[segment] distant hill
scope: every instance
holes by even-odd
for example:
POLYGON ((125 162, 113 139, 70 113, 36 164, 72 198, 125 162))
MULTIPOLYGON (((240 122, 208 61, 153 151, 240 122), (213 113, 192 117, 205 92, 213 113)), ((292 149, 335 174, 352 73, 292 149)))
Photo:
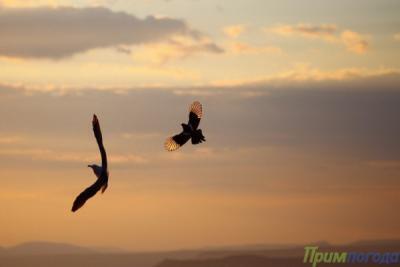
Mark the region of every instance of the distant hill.
POLYGON ((98 253, 120 253, 118 254, 126 253, 130 253, 131 251, 116 247, 98 246, 94 246, 96 247, 91 247, 92 250, 98 253))
POLYGON ((197 251, 148 252, 139 253, 129 252, 117 248, 109 247, 103 247, 89 248, 63 243, 41 242, 28 242, 12 247, 0 249, 0 267, 72 267, 85 267, 89 266, 104 267, 152 267, 167 258, 182 259, 188 259, 196 256, 197 251))
MULTIPOLYGON (((276 248, 269 246, 256 245, 256 246, 241 247, 243 250, 230 249, 200 252, 197 258, 186 260, 166 259, 155 267, 262 267, 307 267, 302 261, 304 254, 304 245, 283 246, 276 248)), ((373 240, 369 241, 359 241, 348 244, 338 245, 332 245, 326 242, 317 242, 309 245, 314 245, 319 247, 321 251, 335 251, 386 252, 396 252, 400 251, 400 240, 373 240)), ((352 267, 367 266, 361 263, 359 264, 351 264, 352 267)), ((330 266, 351 266, 340 264, 329 264, 330 266)), ((319 264, 322 266, 329 266, 327 265, 319 264)))
POLYGON ((363 247, 372 246, 376 246, 391 247, 389 246, 399 247, 400 243, 400 240, 394 239, 388 239, 384 240, 362 240, 350 243, 349 246, 365 246, 363 247))
POLYGON ((26 255, 49 254, 80 254, 95 253, 95 251, 91 249, 79 246, 64 243, 42 242, 26 242, 28 243, 23 243, 15 246, 4 249, 4 252, 8 254, 26 255))
POLYGON ((213 259, 175 260, 165 260, 155 267, 270 267, 295 267, 300 266, 305 267, 303 263, 301 258, 292 258, 288 259, 280 258, 270 258, 254 255, 241 255, 237 256, 232 256, 223 258, 213 259))
MULTIPOLYGON (((255 255, 239 255, 216 259, 178 260, 165 260, 159 264, 154 267, 311 267, 311 264, 303 264, 303 258, 271 258, 255 255)), ((337 264, 322 264, 322 263, 317 266, 326 267, 344 267, 348 266, 355 267, 361 267, 372 266, 372 265, 363 263, 349 264, 335 263, 337 264)))
POLYGON ((51 254, 47 255, 43 254, 39 255, 16 255, 0 256, 0 266, 5 267, 78 267, 153 267, 166 258, 170 258, 181 259, 181 256, 176 254, 136 254, 132 253, 126 254, 99 254, 94 253, 90 254, 51 254))
MULTIPOLYGON (((292 244, 286 244, 288 245, 280 244, 275 245, 271 244, 264 245, 260 244, 258 245, 234 246, 224 247, 209 249, 199 253, 198 258, 203 258, 207 259, 212 258, 220 258, 239 254, 243 254, 258 255, 270 257, 302 257, 304 253, 304 245, 292 244)), ((308 245, 317 246, 321 248, 331 247, 332 245, 325 241, 320 241, 308 244, 308 245)))

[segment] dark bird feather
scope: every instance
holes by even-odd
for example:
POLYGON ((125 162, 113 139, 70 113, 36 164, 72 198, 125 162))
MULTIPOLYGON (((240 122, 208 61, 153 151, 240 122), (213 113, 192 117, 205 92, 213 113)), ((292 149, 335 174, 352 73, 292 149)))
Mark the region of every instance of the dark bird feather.
POLYGON ((192 138, 192 144, 197 144, 201 143, 206 140, 202 133, 201 129, 197 129, 200 123, 200 121, 203 115, 202 109, 202 105, 197 101, 192 103, 189 109, 189 119, 188 124, 182 124, 183 131, 180 133, 171 137, 167 138, 163 146, 169 151, 173 151, 184 145, 188 141, 192 138))
POLYGON ((97 181, 78 195, 73 204, 72 211, 75 212, 85 204, 87 200, 93 197, 97 192, 101 190, 102 194, 106 189, 108 185, 108 176, 109 178, 107 163, 107 157, 105 149, 103 144, 102 135, 99 122, 97 116, 94 114, 92 123, 93 129, 94 134, 98 144, 101 156, 102 162, 102 166, 89 165, 93 170, 97 177, 97 181))

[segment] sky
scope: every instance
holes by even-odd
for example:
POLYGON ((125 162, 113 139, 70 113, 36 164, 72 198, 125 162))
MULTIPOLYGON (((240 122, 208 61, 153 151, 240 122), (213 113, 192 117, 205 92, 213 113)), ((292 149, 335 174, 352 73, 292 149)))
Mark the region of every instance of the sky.
POLYGON ((388 0, 321 1, 207 0, 98 0, 35 0, 24 1, 0 0, 0 211, 0 246, 10 246, 32 240, 64 242, 87 246, 109 246, 135 250, 166 250, 242 244, 261 244, 304 243, 322 240, 339 243, 363 239, 400 238, 398 207, 400 203, 400 48, 400 1, 388 0), (96 179, 86 164, 101 163, 91 126, 92 113, 98 114, 110 163, 110 182, 106 192, 95 196, 77 213, 69 212, 75 196, 96 179), (204 116, 200 124, 207 141, 197 146, 187 145, 172 153, 164 151, 163 143, 166 138, 180 131, 180 123, 187 121, 188 106, 196 99, 203 104, 204 116))

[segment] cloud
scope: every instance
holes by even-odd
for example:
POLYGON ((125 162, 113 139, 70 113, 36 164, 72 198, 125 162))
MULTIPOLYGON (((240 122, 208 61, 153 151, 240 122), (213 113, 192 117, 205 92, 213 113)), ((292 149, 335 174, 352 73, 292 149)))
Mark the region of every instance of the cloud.
POLYGON ((204 97, 209 96, 216 96, 226 94, 230 94, 246 98, 251 98, 269 95, 271 91, 278 90, 294 89, 303 90, 306 88, 313 90, 331 90, 336 88, 339 90, 364 90, 369 91, 384 88, 388 90, 398 91, 400 82, 400 69, 392 68, 379 68, 375 69, 363 68, 347 68, 332 70, 324 70, 305 64, 297 64, 293 67, 286 70, 268 75, 264 75, 246 78, 213 80, 209 83, 201 86, 184 89, 173 89, 173 92, 177 95, 200 96, 204 97))
POLYGON ((363 36, 356 32, 355 32, 347 30, 341 33, 341 39, 343 43, 349 51, 359 54, 364 54, 368 49, 369 44, 368 43, 363 37, 363 36))
POLYGON ((372 161, 367 161, 367 164, 371 166, 386 169, 388 168, 393 169, 400 169, 400 161, 398 160, 370 160, 372 161))
POLYGON ((281 25, 267 29, 270 31, 280 35, 287 36, 298 35, 309 38, 321 38, 329 40, 333 37, 337 30, 337 26, 332 24, 312 25, 308 24, 301 23, 296 25, 281 25))
POLYGON ((128 140, 143 139, 152 139, 157 138, 161 136, 161 134, 156 132, 144 133, 131 132, 129 133, 123 133, 122 132, 121 137, 128 140))
POLYGON ((80 0, 79 2, 74 0, 0 0, 0 7, 24 8, 31 7, 49 7, 72 6, 111 6, 116 4, 120 0, 80 0))
POLYGON ((149 161, 144 157, 138 155, 130 154, 125 154, 121 155, 115 154, 117 155, 111 155, 109 159, 110 161, 110 163, 117 164, 147 164, 149 161))
POLYGON ((325 41, 325 42, 336 43, 343 45, 350 52, 358 54, 364 54, 369 49, 369 44, 366 36, 351 30, 347 30, 339 31, 336 25, 330 24, 313 25, 309 24, 300 23, 296 25, 280 25, 270 28, 264 29, 268 32, 271 32, 285 37, 298 36, 305 38, 318 39, 325 41))
POLYGON ((142 20, 125 12, 114 12, 106 8, 96 7, 85 8, 63 7, 52 8, 48 7, 38 8, 8 8, 0 9, 0 25, 4 25, 0 29, 0 37, 2 41, 0 48, 0 55, 12 57, 41 58, 61 59, 75 54, 98 48, 117 47, 158 43, 168 41, 176 37, 188 38, 196 45, 196 49, 205 52, 215 53, 220 51, 219 47, 210 41, 206 46, 203 42, 197 45, 197 41, 202 41, 206 38, 204 34, 190 27, 182 20, 170 18, 149 16, 142 20))
MULTIPOLYGON (((158 162, 157 152, 162 153, 162 145, 166 137, 180 131, 179 123, 187 120, 187 105, 196 99, 202 102, 206 114, 200 125, 208 141, 205 146, 187 146, 179 153, 190 153, 198 148, 209 148, 218 155, 224 147, 237 148, 248 146, 297 146, 308 151, 322 148, 330 153, 339 150, 342 157, 358 156, 371 160, 400 160, 399 142, 400 126, 397 122, 400 109, 400 69, 342 69, 330 71, 300 64, 293 69, 271 75, 247 80, 225 81, 215 85, 181 88, 179 93, 175 94, 176 87, 156 90, 131 90, 122 95, 109 91, 90 91, 58 97, 50 93, 33 93, 29 97, 15 91, 13 95, 0 97, 0 131, 18 136, 33 135, 41 138, 18 145, 0 145, 0 150, 10 152, 2 156, 2 166, 34 161, 44 165, 47 161, 72 164, 99 162, 99 156, 90 126, 91 113, 96 112, 100 116, 110 156, 117 156, 113 160, 121 165, 128 160, 141 162, 129 155, 139 156, 153 164, 158 162), (252 138, 248 138, 249 129, 253 129, 252 138)), ((240 158, 241 154, 228 153, 240 158)), ((253 159, 263 160, 253 155, 253 159)))
POLYGON ((50 6, 54 7, 64 3, 65 5, 65 1, 55 0, 0 0, 0 7, 14 7, 18 8, 25 7, 31 7, 46 6, 50 6))
POLYGON ((12 144, 19 143, 24 140, 24 138, 18 135, 6 135, 0 134, 0 144, 12 144))
POLYGON ((233 53, 240 54, 261 54, 265 53, 270 54, 282 54, 282 50, 280 47, 267 45, 259 45, 257 46, 246 43, 240 42, 235 42, 230 45, 230 48, 233 53))
POLYGON ((400 33, 397 33, 393 35, 393 37, 396 41, 400 41, 400 33))
POLYGON ((244 25, 232 25, 230 26, 224 27, 223 30, 224 34, 231 38, 236 38, 240 36, 241 34, 245 32, 246 28, 244 25))
MULTIPOLYGON (((233 148, 235 149, 221 148, 217 149, 208 147, 196 147, 189 151, 180 151, 180 153, 166 153, 162 152, 157 154, 153 157, 157 157, 157 161, 162 162, 169 165, 173 162, 177 163, 183 163, 183 162, 187 163, 198 164, 201 162, 207 163, 205 162, 212 163, 225 161, 227 160, 231 162, 237 160, 236 155, 244 150, 241 148, 233 148)), ((243 155, 243 153, 240 154, 243 155)))
POLYGON ((373 79, 377 83, 381 83, 383 87, 389 85, 394 89, 398 89, 398 84, 400 81, 400 69, 390 68, 380 68, 376 69, 360 68, 347 68, 332 70, 328 71, 313 67, 307 64, 296 64, 293 68, 269 75, 267 75, 245 79, 241 79, 219 80, 212 82, 212 85, 223 88, 229 88, 246 87, 251 89, 251 87, 266 86, 273 88, 295 87, 300 86, 307 86, 311 88, 324 88, 332 82, 346 82, 363 81, 373 79))
MULTIPOLYGON (((99 155, 94 153, 88 153, 66 152, 59 152, 49 149, 25 148, 19 148, 15 149, 0 149, 0 155, 2 156, 22 158, 27 158, 38 161, 55 162, 68 162, 72 163, 89 162, 87 163, 99 161, 99 155)), ((141 156, 132 154, 116 154, 110 155, 108 157, 109 162, 115 164, 144 164, 149 163, 147 159, 141 156)))
MULTIPOLYGON (((12 94, 16 92, 20 92, 26 95, 30 95, 36 93, 49 93, 60 96, 69 94, 76 95, 86 92, 102 91, 105 92, 109 91, 118 94, 124 94, 130 91, 141 91, 145 90, 152 91, 172 91, 175 95, 210 96, 220 94, 227 91, 238 92, 244 96, 259 95, 259 92, 252 91, 254 88, 265 87, 272 89, 289 87, 290 88, 304 87, 315 88, 327 88, 333 84, 330 83, 353 83, 354 88, 359 88, 362 90, 366 80, 369 80, 378 89, 380 84, 398 91, 400 82, 400 69, 383 67, 379 68, 344 68, 332 70, 325 70, 306 64, 296 64, 290 68, 274 73, 244 78, 218 79, 187 87, 163 85, 164 84, 141 84, 134 86, 84 86, 86 87, 47 85, 29 85, 18 83, 14 84, 10 83, 0 83, 0 93, 7 94, 12 94), (357 80, 361 83, 359 86, 357 80)), ((182 72, 181 75, 186 76, 191 73, 182 72)), ((147 75, 147 71, 143 70, 142 75, 147 75)), ((165 75, 171 75, 172 73, 166 71, 165 75)), ((372 85, 367 87, 370 89, 372 85)))
POLYGON ((187 58, 196 54, 205 53, 219 54, 225 51, 207 38, 202 38, 195 41, 191 38, 181 37, 175 37, 168 40, 170 41, 151 44, 147 44, 139 47, 133 55, 134 59, 159 65, 163 65, 173 60, 179 60, 187 58))

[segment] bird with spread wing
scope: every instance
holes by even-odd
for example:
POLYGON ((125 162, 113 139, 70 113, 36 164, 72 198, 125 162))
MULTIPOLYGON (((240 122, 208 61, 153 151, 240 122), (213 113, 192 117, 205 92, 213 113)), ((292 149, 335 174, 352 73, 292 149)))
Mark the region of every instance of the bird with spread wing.
POLYGON ((167 139, 164 144, 165 149, 169 151, 173 151, 184 145, 190 138, 193 145, 198 144, 206 141, 201 129, 198 129, 199 124, 201 119, 203 115, 202 106, 200 102, 196 101, 192 103, 189 109, 189 119, 188 124, 181 123, 183 130, 181 133, 168 138, 167 139))
POLYGON ((72 212, 76 211, 84 205, 87 200, 94 196, 97 192, 101 190, 102 194, 107 189, 109 176, 107 164, 107 157, 105 149, 103 144, 102 135, 99 122, 97 116, 93 115, 92 125, 94 134, 98 144, 101 156, 102 162, 102 167, 95 164, 88 165, 93 171, 97 178, 96 182, 87 188, 81 193, 78 196, 73 203, 72 212))

